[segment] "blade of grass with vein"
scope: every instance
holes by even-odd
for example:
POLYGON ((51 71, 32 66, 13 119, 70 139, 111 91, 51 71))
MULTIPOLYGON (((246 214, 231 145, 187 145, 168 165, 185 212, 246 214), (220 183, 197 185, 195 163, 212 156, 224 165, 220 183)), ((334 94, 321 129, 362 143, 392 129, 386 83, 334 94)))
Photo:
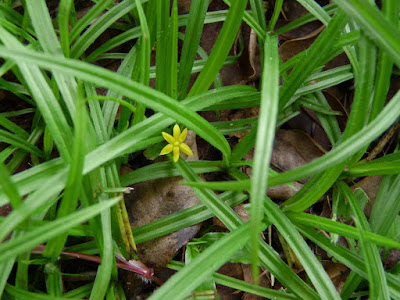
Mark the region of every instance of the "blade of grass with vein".
POLYGON ((274 202, 267 197, 264 206, 264 212, 269 220, 275 225, 300 261, 312 283, 318 292, 324 299, 340 299, 339 295, 336 290, 336 289, 331 280, 316 257, 307 244, 290 221, 277 206, 274 202))
POLYGON ((31 215, 38 212, 38 208, 39 209, 44 206, 48 203, 55 199, 65 185, 65 178, 66 172, 60 172, 54 175, 50 180, 43 184, 43 181, 41 188, 30 194, 18 208, 12 211, 7 217, 3 219, 1 223, 0 236, 1 242, 10 233, 20 224, 24 221, 31 215))
POLYGON ((0 140, 5 143, 7 143, 14 146, 24 150, 30 153, 32 153, 42 158, 46 157, 45 156, 43 152, 38 148, 23 138, 18 135, 10 133, 10 132, 3 130, 0 129, 0 140))
MULTIPOLYGON (((270 32, 274 30, 275 26, 276 23, 278 19, 281 12, 282 7, 283 3, 283 0, 279 0, 275 2, 275 5, 273 13, 271 17, 271 19, 269 23, 268 24, 268 31, 270 32)), ((275 33, 273 33, 277 35, 278 36, 280 35, 276 33, 275 33)))
MULTIPOLYGON (((136 250, 136 246, 129 226, 126 226, 126 221, 124 220, 126 208, 125 209, 124 204, 122 201, 118 203, 118 208, 112 208, 113 232, 113 236, 119 248, 123 253, 124 256, 128 257, 131 247, 136 250)), ((103 143, 109 139, 106 129, 102 111, 101 112, 100 104, 96 101, 89 101, 90 113, 95 129, 95 134, 99 143, 103 143)), ((115 186, 120 186, 118 172, 116 171, 117 167, 115 161, 113 161, 108 164, 100 168, 100 181, 103 189, 117 187, 115 186)), ((91 97, 96 95, 96 90, 91 84, 87 83, 85 85, 87 97, 91 97)), ((108 231, 102 233, 102 235, 108 231)))
POLYGON ((82 298, 74 298, 48 295, 41 293, 36 293, 30 292, 25 289, 19 288, 10 284, 7 284, 5 291, 16 299, 21 299, 42 300, 66 300, 64 299, 77 300, 82 298))
POLYGON ((209 88, 220 70, 224 61, 228 54, 232 46, 241 23, 242 18, 247 4, 247 0, 243 0, 241 1, 235 1, 230 8, 228 15, 219 34, 218 38, 204 68, 197 78, 188 95, 188 97, 192 96, 205 91, 209 88))
MULTIPOLYGON (((333 244, 330 239, 315 230, 302 225, 297 225, 297 227, 301 233, 322 248, 339 261, 348 267, 362 277, 367 279, 367 273, 365 263, 363 259, 357 254, 338 244, 333 244)), ((391 296, 396 299, 400 297, 400 281, 398 276, 386 272, 386 277, 390 292, 391 296)))
MULTIPOLYGON (((133 78, 147 87, 149 84, 150 63, 151 47, 150 43, 151 41, 150 34, 146 18, 144 14, 143 8, 139 0, 135 0, 136 5, 136 9, 139 17, 141 28, 142 34, 137 46, 140 46, 138 50, 138 56, 135 62, 135 66, 134 70, 139 70, 138 79, 134 74, 133 78)), ((136 102, 136 109, 132 123, 134 125, 144 120, 145 116, 146 107, 143 102, 139 101, 140 102, 136 102)))
MULTIPOLYGON (((119 109, 119 105, 110 101, 107 101, 103 104, 102 109, 104 117, 104 123, 106 127, 106 134, 110 137, 114 129, 114 124, 119 109)), ((117 73, 128 78, 131 78, 137 57, 137 50, 134 46, 125 57, 117 71, 117 73)), ((131 117, 131 109, 126 113, 124 106, 120 112, 120 116, 117 127, 118 129, 126 127, 131 117)), ((106 96, 111 97, 115 97, 121 99, 123 96, 112 90, 108 90, 106 96)), ((132 101, 128 101, 133 105, 132 101)))
MULTIPOLYGON (((309 13, 281 27, 275 31, 273 32, 278 36, 289 31, 299 27, 317 19, 314 15, 313 15, 309 13)), ((335 4, 329 4, 323 7, 323 8, 329 16, 337 11, 337 5, 335 4)))
MULTIPOLYGON (((32 168, 13 175, 12 179, 16 185, 18 189, 19 195, 22 196, 40 187, 38 178, 43 178, 47 180, 54 174, 61 170, 63 167, 63 161, 59 158, 39 165, 32 168), (31 170, 31 173, 26 171, 31 170)), ((3 185, 0 189, 0 207, 8 203, 7 197, 4 192, 4 188, 3 185)))
POLYGON ((317 3, 313 0, 298 0, 299 3, 305 8, 313 15, 325 25, 328 25, 330 18, 327 12, 317 3))
POLYGON ((4 194, 8 197, 9 201, 10 204, 13 209, 17 209, 21 204, 22 203, 22 199, 19 195, 18 190, 14 182, 11 180, 9 172, 2 162, 1 164, 0 162, 0 181, 3 188, 4 194))
POLYGON ((177 68, 178 60, 178 23, 177 25, 178 11, 177 0, 174 0, 172 5, 171 12, 171 16, 169 22, 169 30, 168 34, 169 36, 168 59, 168 75, 166 79, 167 83, 166 90, 167 95, 174 99, 177 99, 177 80, 178 66, 177 68))
POLYGON ((342 180, 337 183, 338 188, 350 204, 354 215, 354 219, 359 232, 360 237, 361 253, 362 253, 367 271, 369 283, 369 296, 373 299, 389 299, 389 292, 387 288, 387 284, 382 262, 377 246, 365 237, 364 231, 370 231, 370 227, 358 200, 348 186, 342 180))
POLYGON ((7 118, 0 114, 0 125, 12 133, 13 133, 25 139, 29 137, 29 133, 14 123, 8 120, 7 118))
POLYGON ((190 5, 189 15, 187 24, 185 32, 185 36, 182 47, 177 81, 178 89, 178 99, 184 99, 186 95, 188 89, 190 77, 188 74, 191 74, 192 67, 195 60, 201 36, 206 14, 208 6, 208 3, 205 1, 192 1, 190 5))
MULTIPOLYGON (((250 0, 250 4, 252 15, 257 23, 257 24, 261 29, 263 32, 267 32, 267 29, 265 17, 265 11, 263 6, 263 2, 260 0, 250 0)), ((264 57, 264 43, 265 37, 258 37, 260 56, 261 65, 263 65, 264 57)), ((274 5, 277 6, 277 4, 274 5)))
POLYGON ((199 285, 210 276, 231 257, 245 245, 250 236, 245 233, 249 230, 248 224, 243 224, 233 231, 206 249, 202 254, 192 261, 180 271, 174 275, 149 298, 150 300, 163 299, 184 299, 199 285))
MULTIPOLYGON (((374 119, 377 115, 383 108, 385 104, 390 84, 390 82, 393 66, 393 61, 384 50, 379 50, 378 60, 377 67, 375 83, 374 98, 372 104, 371 114, 370 118, 374 119)), ((398 23, 398 15, 400 8, 399 1, 393 0, 382 1, 382 11, 391 23, 394 24, 398 23)))
MULTIPOLYGON (((287 293, 282 291, 279 291, 259 286, 237 279, 232 277, 217 273, 212 275, 216 283, 233 288, 234 289, 239 290, 261 296, 262 297, 274 299, 297 299, 296 296, 287 293)), ((184 267, 183 263, 176 261, 172 261, 166 266, 169 268, 175 270, 180 270, 184 267)))
POLYGON ((365 34, 369 36, 376 46, 382 49, 386 52, 390 59, 394 61, 397 66, 400 66, 400 30, 386 18, 378 8, 367 1, 359 0, 334 0, 346 13, 353 17, 364 30, 365 34))
MULTIPOLYGON (((321 230, 341 235, 342 236, 357 239, 361 239, 358 230, 352 226, 348 225, 325 218, 310 214, 294 212, 286 212, 285 215, 295 224, 299 224, 307 226, 311 226, 321 230)), ((364 231, 365 238, 374 243, 382 247, 385 247, 393 249, 399 249, 400 243, 394 240, 383 235, 373 233, 369 231, 364 231)))
POLYGON ((157 4, 156 8, 157 12, 157 28, 156 39, 157 43, 156 54, 156 89, 164 93, 166 93, 168 70, 168 46, 169 48, 168 39, 168 29, 170 10, 170 5, 167 1, 157 0, 157 4))
MULTIPOLYGON (((341 131, 337 120, 334 116, 329 116, 321 114, 317 112, 317 116, 320 121, 323 128, 329 139, 332 146, 335 146, 341 135, 341 131)), ((330 107, 324 95, 321 91, 319 91, 314 93, 314 97, 315 101, 319 103, 320 105, 330 107)))
MULTIPOLYGON (((114 262, 114 254, 112 234, 111 226, 111 222, 110 205, 109 205, 101 211, 101 221, 103 241, 103 247, 101 255, 101 263, 97 273, 93 288, 90 295, 90 299, 96 300, 97 299, 104 299, 105 295, 107 291, 111 276, 112 269, 114 262)), ((103 200, 100 195, 100 204, 107 204, 113 201, 106 196, 103 200)), ((122 198, 120 195, 118 203, 124 200, 120 198, 122 198)))
MULTIPOLYGON (((159 178, 163 178, 175 176, 179 176, 180 172, 175 168, 172 162, 160 162, 140 168, 125 174, 120 177, 122 187, 145 181, 159 178)), ((188 161, 189 166, 198 174, 203 173, 223 171, 222 168, 222 161, 205 161, 188 161)))
POLYGON ((2 262, 14 256, 31 250, 35 246, 40 244, 58 235, 67 231, 71 228, 81 223, 86 221, 106 209, 114 205, 122 199, 120 197, 116 197, 105 202, 93 205, 87 208, 82 209, 70 215, 51 222, 24 234, 24 235, 16 238, 0 245, 0 254, 1 252, 0 261, 2 262))
MULTIPOLYGON (((66 185, 63 196, 59 204, 57 212, 57 218, 63 217, 75 211, 77 205, 81 187, 82 174, 84 159, 86 152, 85 146, 86 136, 86 118, 82 86, 79 86, 76 108, 74 135, 74 141, 72 147, 71 158, 71 162, 66 185)), ((67 240, 67 235, 64 234, 56 237, 48 242, 42 255, 50 257, 55 261, 61 252, 67 240)))
POLYGON ((63 53, 65 57, 70 57, 69 52, 70 54, 69 26, 69 22, 70 12, 72 8, 73 1, 71 0, 61 0, 58 9, 58 21, 60 33, 60 42, 63 53))
POLYGON ((94 20, 110 5, 112 5, 113 0, 101 0, 96 3, 96 5, 87 13, 86 13, 72 29, 70 33, 70 39, 71 43, 76 40, 85 29, 94 20))
MULTIPOLYGON (((110 10, 98 19, 81 35, 77 38, 74 44, 71 49, 70 57, 76 58, 80 57, 97 38, 108 28, 120 18, 128 13, 136 7, 136 2, 132 1, 123 1, 118 4, 113 6, 110 10)), ((75 32, 71 31, 71 35, 75 32)), ((146 2, 142 0, 141 2, 146 2)))
POLYGON ((376 198, 373 206, 369 220, 371 227, 372 231, 386 236, 395 223, 395 218, 397 217, 400 210, 400 205, 399 196, 398 192, 400 187, 400 175, 394 175, 390 176, 385 176, 382 181, 376 198))
MULTIPOLYGON (((27 1, 27 8, 40 44, 45 52, 62 57, 63 53, 57 36, 53 28, 48 10, 45 1, 36 1, 34 5, 32 1, 27 1)), ((63 74, 62 72, 54 72, 54 77, 57 83, 58 88, 67 107, 72 119, 75 114, 75 103, 76 95, 75 95, 77 84, 74 78, 70 75, 63 74)))
POLYGON ((282 110, 296 91, 304 82, 306 78, 314 72, 315 68, 319 67, 324 59, 324 55, 323 54, 328 53, 335 43, 347 22, 347 18, 343 11, 338 11, 332 18, 328 25, 308 50, 306 50, 307 56, 297 64, 281 87, 280 96, 280 110, 282 110))
MULTIPOLYGON (((266 35, 266 31, 263 31, 263 29, 261 27, 253 17, 248 11, 244 11, 243 20, 244 21, 254 30, 257 35, 261 40, 262 41, 264 41, 266 35)), ((232 5, 232 4, 230 0, 223 0, 230 8, 232 5)))
POLYGON ((388 175, 397 174, 400 167, 400 153, 392 153, 368 162, 364 162, 353 166, 343 174, 344 176, 357 177, 361 177, 375 175, 388 175))
POLYGON ((261 95, 260 114, 258 124, 254 157, 254 164, 250 196, 251 205, 250 214, 250 222, 252 269, 253 277, 256 283, 259 275, 258 262, 258 241, 260 233, 260 226, 263 215, 262 209, 267 186, 268 172, 265 171, 268 169, 272 153, 278 111, 279 95, 279 67, 278 42, 276 36, 267 35, 265 39, 264 50, 264 57, 263 74, 261 86, 261 95))

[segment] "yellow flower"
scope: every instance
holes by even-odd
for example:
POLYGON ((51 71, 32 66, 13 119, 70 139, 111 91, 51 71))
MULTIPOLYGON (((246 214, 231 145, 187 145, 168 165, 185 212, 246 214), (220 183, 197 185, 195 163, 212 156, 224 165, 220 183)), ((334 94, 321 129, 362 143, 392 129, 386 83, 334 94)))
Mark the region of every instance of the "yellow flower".
POLYGON ((173 129, 173 136, 165 132, 161 132, 164 138, 169 144, 163 148, 160 154, 160 155, 164 155, 169 153, 173 151, 173 158, 174 162, 178 162, 179 156, 180 151, 190 156, 194 155, 193 154, 192 151, 187 145, 183 143, 185 141, 187 134, 187 128, 185 128, 181 133, 181 131, 178 125, 176 124, 173 129))

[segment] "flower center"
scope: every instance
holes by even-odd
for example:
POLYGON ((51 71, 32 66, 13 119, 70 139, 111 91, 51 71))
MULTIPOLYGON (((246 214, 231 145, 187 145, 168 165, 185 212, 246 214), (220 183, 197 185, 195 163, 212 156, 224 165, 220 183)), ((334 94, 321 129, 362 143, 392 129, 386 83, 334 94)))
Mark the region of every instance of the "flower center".
POLYGON ((174 143, 174 146, 179 146, 180 143, 177 141, 174 143))

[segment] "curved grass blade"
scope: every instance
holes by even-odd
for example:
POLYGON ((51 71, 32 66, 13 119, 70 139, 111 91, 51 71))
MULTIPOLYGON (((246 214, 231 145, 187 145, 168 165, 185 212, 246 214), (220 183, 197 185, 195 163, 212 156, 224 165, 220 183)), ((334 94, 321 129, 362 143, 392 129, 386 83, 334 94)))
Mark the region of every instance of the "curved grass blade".
POLYGON ((347 14, 356 19, 358 23, 364 30, 365 34, 369 36, 376 46, 384 50, 390 58, 394 61, 397 66, 400 66, 400 30, 385 17, 379 9, 368 1, 360 0, 334 0, 347 14))
POLYGON ((220 70, 224 61, 227 56, 236 37, 237 32, 241 23, 237 20, 242 20, 242 19, 248 0, 242 0, 240 1, 235 1, 230 7, 228 15, 220 32, 216 42, 204 68, 200 74, 189 92, 188 97, 192 96, 205 91, 209 88, 220 70))
POLYGON ((276 36, 267 35, 265 39, 264 49, 264 64, 263 69, 264 71, 261 86, 261 95, 260 114, 258 124, 254 157, 254 164, 250 196, 251 205, 250 214, 251 251, 253 279, 257 282, 258 274, 259 270, 258 265, 258 250, 260 230, 260 226, 263 215, 262 209, 267 186, 268 172, 266 172, 269 166, 273 148, 273 144, 277 119, 279 98, 279 67, 278 42, 276 36))
POLYGON ((243 224, 205 250, 202 254, 192 261, 180 271, 174 275, 149 298, 149 300, 164 299, 184 299, 199 285, 206 279, 208 278, 231 257, 245 245, 249 238, 249 235, 245 233, 249 230, 248 224, 243 224))
POLYGON ((99 203, 83 209, 70 215, 46 224, 26 233, 25 234, 0 245, 0 261, 2 262, 14 256, 31 250, 35 246, 41 244, 49 239, 67 231, 73 227, 83 222, 88 220, 98 214, 102 211, 114 205, 121 200, 121 197, 116 197, 105 202, 99 203))

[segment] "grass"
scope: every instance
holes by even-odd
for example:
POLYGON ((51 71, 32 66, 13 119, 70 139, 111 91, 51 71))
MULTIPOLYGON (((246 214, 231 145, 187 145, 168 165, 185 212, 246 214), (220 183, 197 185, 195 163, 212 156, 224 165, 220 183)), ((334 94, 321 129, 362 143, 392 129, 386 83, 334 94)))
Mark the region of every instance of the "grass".
POLYGON ((206 292, 217 283, 268 298, 287 299, 347 299, 365 295, 373 299, 400 299, 399 263, 391 269, 385 269, 382 262, 389 249, 400 249, 398 230, 400 205, 398 194, 400 158, 397 151, 368 162, 362 159, 373 141, 387 131, 400 116, 400 91, 386 103, 392 73, 400 67, 400 32, 398 21, 400 6, 397 0, 384 0, 380 9, 373 1, 337 0, 323 8, 314 0, 298 0, 310 13, 275 30, 283 1, 276 1, 270 22, 265 20, 262 0, 226 1, 230 9, 214 12, 207 11, 209 1, 192 1, 188 15, 178 15, 176 0, 171 7, 164 1, 99 1, 78 21, 73 0, 60 0, 57 16, 50 14, 44 0, 20 2, 5 0, 0 2, 0 25, 1 89, 26 103, 25 108, 0 113, 0 140, 3 146, 0 155, 0 206, 9 205, 12 212, 0 218, 0 297, 43 299, 90 298, 125 299, 115 262, 114 251, 127 258, 135 257, 136 245, 217 216, 230 231, 219 235, 199 253, 193 252, 189 264, 171 261, 168 267, 179 271, 154 292, 149 299, 184 299, 193 293, 206 292), (200 200, 200 204, 131 230, 121 191, 123 187, 148 180, 181 175, 200 200), (315 111, 333 148, 327 154, 303 166, 281 173, 268 172, 276 129, 299 113, 301 105, 315 111), (222 154, 220 161, 160 162, 145 166, 123 175, 118 174, 120 167, 128 161, 128 155, 156 149, 163 141, 161 133, 176 123, 186 126, 222 154), (258 88, 240 85, 222 87, 218 76, 222 67, 237 60, 229 54, 243 19, 257 34, 261 55, 262 76, 258 88), (102 262, 92 283, 64 291, 58 258, 65 245, 73 245, 75 251, 99 254, 102 262), (284 63, 278 55, 279 35, 316 19, 327 25, 309 48, 284 63), (272 273, 284 289, 267 288, 215 273, 222 266, 240 252, 252 265, 253 275, 257 282, 260 265, 272 273), (355 79, 351 110, 343 133, 322 90, 355 79), (260 233, 273 224, 307 273, 307 282, 300 278, 274 248, 260 238, 260 233), (352 191, 348 184, 363 176, 384 175, 369 218, 363 213, 364 194, 352 191), (321 261, 308 245, 310 241, 330 254, 335 262, 345 265, 351 271, 339 291, 325 270, 321 261), (228 122, 209 122, 197 112, 239 109, 246 107, 260 107, 259 117, 228 122), (298 193, 279 206, 265 195, 266 188, 288 183, 312 177, 298 193), (205 23, 224 22, 217 40, 209 56, 199 45, 205 23), (332 189, 332 220, 305 212, 332 189), (332 59, 343 52, 348 56, 350 64, 325 71, 321 69, 332 59), (198 174, 224 171, 233 181, 204 182, 198 174), (245 224, 232 207, 249 200, 250 222, 245 224), (96 39, 110 28, 119 28, 121 33, 94 49, 96 39), (122 60, 116 72, 95 65, 105 58, 122 60), (225 135, 249 129, 245 138, 232 148, 225 135), (33 113, 32 125, 25 129, 10 120, 33 113), (132 46, 127 53, 107 52, 127 42, 132 46), (33 255, 30 250, 41 244, 47 244, 42 256, 33 255), (253 166, 252 179, 240 170, 242 165, 253 166), (244 161, 243 157, 255 146, 254 161, 244 161), (336 242, 339 234, 348 241, 348 249, 336 242), (36 277, 44 278, 41 290, 33 283, 36 277), (342 221, 349 214, 354 220, 354 226, 342 221), (189 85, 191 74, 199 73, 193 85, 189 85), (156 64, 151 66, 151 52, 155 52, 156 64), (150 78, 155 79, 155 88, 149 88, 150 78), (23 167, 26 160, 32 164, 30 168, 23 167), (178 31, 186 25, 184 35, 178 31), (105 95, 96 88, 106 89, 105 95))

